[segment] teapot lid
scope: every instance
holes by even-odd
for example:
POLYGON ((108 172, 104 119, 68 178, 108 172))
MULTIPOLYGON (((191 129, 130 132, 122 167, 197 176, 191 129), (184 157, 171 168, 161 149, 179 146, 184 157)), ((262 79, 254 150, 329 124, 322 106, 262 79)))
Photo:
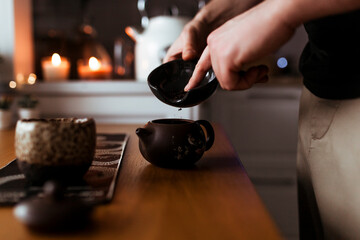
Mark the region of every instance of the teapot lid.
POLYGON ((73 230, 77 228, 82 227, 88 222, 93 207, 77 199, 64 199, 64 188, 58 183, 53 181, 45 182, 44 189, 44 197, 35 196, 18 203, 14 209, 14 214, 18 220, 30 228, 37 231, 56 231, 73 230))
POLYGON ((196 1, 192 0, 187 1, 181 0, 168 0, 165 5, 163 0, 138 0, 137 5, 139 12, 141 16, 141 23, 142 27, 147 28, 150 18, 158 16, 181 16, 190 18, 194 17, 198 10, 204 6, 207 0, 200 0, 196 1))

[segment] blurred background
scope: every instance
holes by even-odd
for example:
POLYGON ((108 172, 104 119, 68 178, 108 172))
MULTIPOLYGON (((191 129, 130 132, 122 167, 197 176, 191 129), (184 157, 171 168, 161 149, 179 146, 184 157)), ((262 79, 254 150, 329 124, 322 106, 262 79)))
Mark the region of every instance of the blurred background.
MULTIPOLYGON (((60 55, 69 56, 74 63, 81 55, 80 49, 84 43, 92 38, 102 45, 113 61, 122 56, 117 56, 116 47, 121 44, 124 50, 131 54, 134 50, 134 42, 125 32, 126 26, 141 26, 141 17, 146 14, 148 18, 159 16, 175 14, 181 16, 193 17, 196 13, 198 9, 198 2, 194 0, 182 1, 164 1, 154 0, 146 1, 145 14, 139 11, 137 1, 115 1, 107 0, 103 1, 91 0, 67 0, 61 1, 33 0, 33 17, 35 56, 35 69, 37 74, 40 79, 42 78, 41 69, 41 57, 50 55, 57 50, 60 55), (176 6, 177 10, 176 14, 170 10, 176 6)), ((125 78, 131 79, 135 78, 133 69, 129 69, 125 77, 115 71, 111 77, 112 79, 125 78)), ((72 64, 70 79, 80 79, 76 72, 75 64, 72 64)))
POLYGON ((180 110, 164 104, 155 98, 147 86, 146 77, 152 69, 159 65, 167 49, 178 35, 183 27, 207 1, 185 0, 54 0, 1 0, 0 8, 0 123, 5 121, 5 114, 10 120, 9 124, 0 126, 13 127, 17 119, 22 118, 21 110, 25 108, 35 113, 37 117, 93 117, 99 123, 112 123, 143 124, 152 119, 171 117, 195 119, 206 119, 222 125, 232 141, 250 177, 272 216, 287 239, 298 239, 295 161, 296 157, 298 105, 302 86, 301 77, 298 71, 298 59, 307 39, 304 29, 300 27, 292 39, 278 51, 259 61, 270 68, 270 83, 257 85, 248 91, 234 92, 227 92, 220 89, 208 100, 197 106, 180 110))

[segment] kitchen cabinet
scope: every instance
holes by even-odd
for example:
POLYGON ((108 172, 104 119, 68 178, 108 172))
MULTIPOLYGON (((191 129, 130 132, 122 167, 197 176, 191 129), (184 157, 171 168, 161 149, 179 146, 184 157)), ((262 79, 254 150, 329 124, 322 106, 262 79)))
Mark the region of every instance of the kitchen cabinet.
POLYGON ((296 178, 296 163, 297 129, 299 100, 301 92, 300 84, 265 84, 256 86, 250 90, 230 92, 219 90, 205 105, 208 110, 204 112, 210 120, 221 123, 224 127, 259 194, 286 238, 292 240, 298 239, 298 224, 296 178))
POLYGON ((99 123, 145 123, 151 120, 161 118, 185 118, 194 120, 198 119, 199 107, 187 108, 181 109, 169 106, 163 103, 154 96, 145 82, 139 82, 133 81, 71 81, 59 83, 37 83, 34 85, 24 85, 19 91, 20 94, 30 94, 39 99, 39 106, 42 117, 50 118, 55 117, 93 117, 99 123))

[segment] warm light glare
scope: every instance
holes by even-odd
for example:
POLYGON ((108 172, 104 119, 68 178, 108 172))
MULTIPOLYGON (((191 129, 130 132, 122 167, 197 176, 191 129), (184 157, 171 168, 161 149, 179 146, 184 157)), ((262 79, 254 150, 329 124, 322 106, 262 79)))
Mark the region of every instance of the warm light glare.
POLYGON ((13 89, 16 88, 17 84, 15 81, 10 81, 9 83, 9 87, 13 89))
POLYGON ((24 75, 22 73, 18 73, 16 76, 16 82, 23 83, 25 79, 24 75))
POLYGON ((93 34, 93 29, 90 25, 86 25, 83 27, 83 31, 87 34, 89 35, 93 34))
POLYGON ((97 58, 93 57, 92 56, 89 60, 89 68, 94 71, 95 70, 101 69, 100 68, 101 64, 98 60, 97 58))
POLYGON ((55 53, 52 55, 52 59, 51 62, 52 60, 52 65, 57 66, 59 66, 61 63, 61 58, 59 54, 55 53))
POLYGON ((31 85, 35 84, 37 78, 36 74, 32 73, 31 73, 28 78, 27 83, 31 85))

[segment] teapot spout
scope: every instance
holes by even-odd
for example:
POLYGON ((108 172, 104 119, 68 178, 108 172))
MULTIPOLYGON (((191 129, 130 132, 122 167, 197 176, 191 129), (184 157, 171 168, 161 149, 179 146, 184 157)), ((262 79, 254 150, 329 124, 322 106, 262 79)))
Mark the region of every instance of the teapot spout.
POLYGON ((137 41, 138 41, 141 35, 144 30, 144 29, 137 27, 131 26, 127 26, 125 29, 125 33, 133 40, 136 42, 137 41))
POLYGON ((152 132, 147 129, 143 128, 137 128, 136 131, 136 133, 140 140, 145 141, 146 141, 151 134, 152 132))

